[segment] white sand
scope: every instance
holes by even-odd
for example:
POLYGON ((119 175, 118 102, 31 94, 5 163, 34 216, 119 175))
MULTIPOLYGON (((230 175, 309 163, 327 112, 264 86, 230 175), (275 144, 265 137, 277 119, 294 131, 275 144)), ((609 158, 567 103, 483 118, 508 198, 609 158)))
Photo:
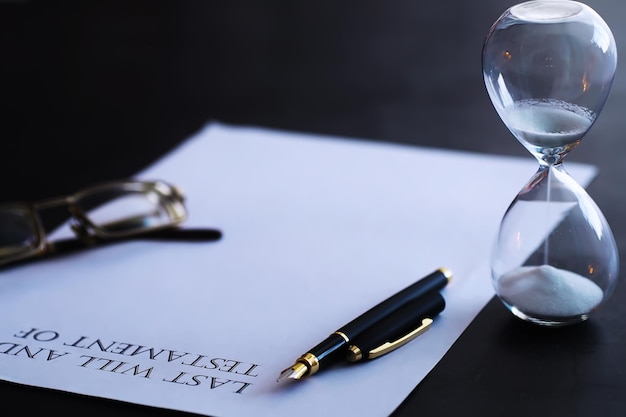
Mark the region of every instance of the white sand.
POLYGON ((577 316, 588 313, 603 300, 603 292, 601 288, 590 280, 582 276, 569 271, 563 270, 547 265, 520 267, 503 274, 497 282, 499 296, 509 304, 516 307, 524 313, 535 316, 554 316, 558 317, 577 316))

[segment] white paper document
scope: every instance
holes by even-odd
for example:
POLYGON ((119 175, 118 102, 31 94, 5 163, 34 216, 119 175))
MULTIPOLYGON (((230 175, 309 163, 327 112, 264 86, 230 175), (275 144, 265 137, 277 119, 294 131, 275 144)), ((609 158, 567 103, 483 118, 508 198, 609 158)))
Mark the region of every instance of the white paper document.
MULTIPOLYGON (((184 226, 220 228, 224 236, 217 242, 132 241, 108 245, 0 271, 0 379, 41 387, 214 416, 381 416, 390 414, 437 363, 493 294, 489 265, 490 249, 505 210, 539 166, 532 156, 516 158, 422 148, 212 123, 136 178, 161 179, 178 186, 185 193, 190 216, 184 226), (448 267, 455 276, 442 292, 447 306, 427 332, 394 352, 365 363, 334 366, 299 382, 275 383, 279 373, 307 350, 374 305, 440 267, 448 267)), ((567 169, 580 184, 587 185, 596 173, 594 166, 566 163, 567 169)), ((59 230, 57 236, 71 233, 59 230)))

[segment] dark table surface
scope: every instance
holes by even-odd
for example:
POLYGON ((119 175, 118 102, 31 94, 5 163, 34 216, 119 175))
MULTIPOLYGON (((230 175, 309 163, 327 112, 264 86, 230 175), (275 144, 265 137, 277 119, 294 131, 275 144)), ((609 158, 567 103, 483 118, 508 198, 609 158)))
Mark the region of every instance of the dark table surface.
MULTIPOLYGON (((477 2, 333 1, 303 2, 247 1, 0 1, 0 155, 1 201, 33 200, 65 194, 97 181, 132 176, 201 128, 209 120, 434 147, 532 158, 503 126, 486 94, 481 71, 481 45, 491 24, 514 2, 491 0, 477 2)), ((612 298, 584 324, 558 329, 541 328, 518 321, 494 298, 483 310, 435 368, 394 413, 398 416, 529 416, 623 416, 626 405, 626 289, 623 271, 612 298)), ((587 189, 610 223, 623 259, 626 246, 625 142, 626 70, 620 59, 613 89, 603 112, 580 146, 565 160, 587 162, 599 166, 599 175, 587 189)), ((64 415, 114 414, 120 416, 174 415, 178 413, 0 382, 3 407, 38 414, 60 412, 64 415)), ((586 2, 602 15, 613 31, 620 53, 626 45, 626 2, 619 0, 594 0, 586 2)))

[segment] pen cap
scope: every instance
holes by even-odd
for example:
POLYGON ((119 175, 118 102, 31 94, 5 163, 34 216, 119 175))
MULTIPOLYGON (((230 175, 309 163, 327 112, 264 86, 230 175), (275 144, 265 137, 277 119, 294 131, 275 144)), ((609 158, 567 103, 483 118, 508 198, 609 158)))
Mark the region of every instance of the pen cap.
POLYGON ((415 282, 411 285, 385 300, 344 326, 341 330, 344 333, 351 339, 369 328, 374 323, 378 322, 402 307, 415 301, 431 293, 437 293, 446 286, 451 276, 451 272, 445 268, 440 268, 415 282))
POLYGON ((373 325, 356 340, 362 350, 368 350, 375 347, 379 344, 397 338, 401 337, 419 327, 424 318, 433 318, 445 309, 445 301, 442 295, 438 292, 432 292, 407 304, 373 325))

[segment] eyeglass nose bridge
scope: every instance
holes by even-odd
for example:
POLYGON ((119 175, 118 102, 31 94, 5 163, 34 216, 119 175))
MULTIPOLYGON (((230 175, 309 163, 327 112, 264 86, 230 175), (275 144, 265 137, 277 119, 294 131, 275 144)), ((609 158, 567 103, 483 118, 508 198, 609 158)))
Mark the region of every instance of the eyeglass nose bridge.
POLYGON ((66 207, 71 217, 69 225, 72 230, 75 234, 77 238, 86 243, 96 242, 90 231, 89 221, 85 216, 82 210, 77 207, 76 203, 76 199, 74 195, 51 198, 38 201, 32 204, 34 210, 39 213, 43 211, 66 207))
POLYGON ((70 219, 69 225, 71 229, 74 233, 77 238, 83 242, 88 244, 92 243, 96 243, 97 240, 93 232, 90 232, 93 228, 89 226, 89 222, 84 216, 81 210, 80 210, 74 205, 68 205, 68 209, 72 215, 70 219))

